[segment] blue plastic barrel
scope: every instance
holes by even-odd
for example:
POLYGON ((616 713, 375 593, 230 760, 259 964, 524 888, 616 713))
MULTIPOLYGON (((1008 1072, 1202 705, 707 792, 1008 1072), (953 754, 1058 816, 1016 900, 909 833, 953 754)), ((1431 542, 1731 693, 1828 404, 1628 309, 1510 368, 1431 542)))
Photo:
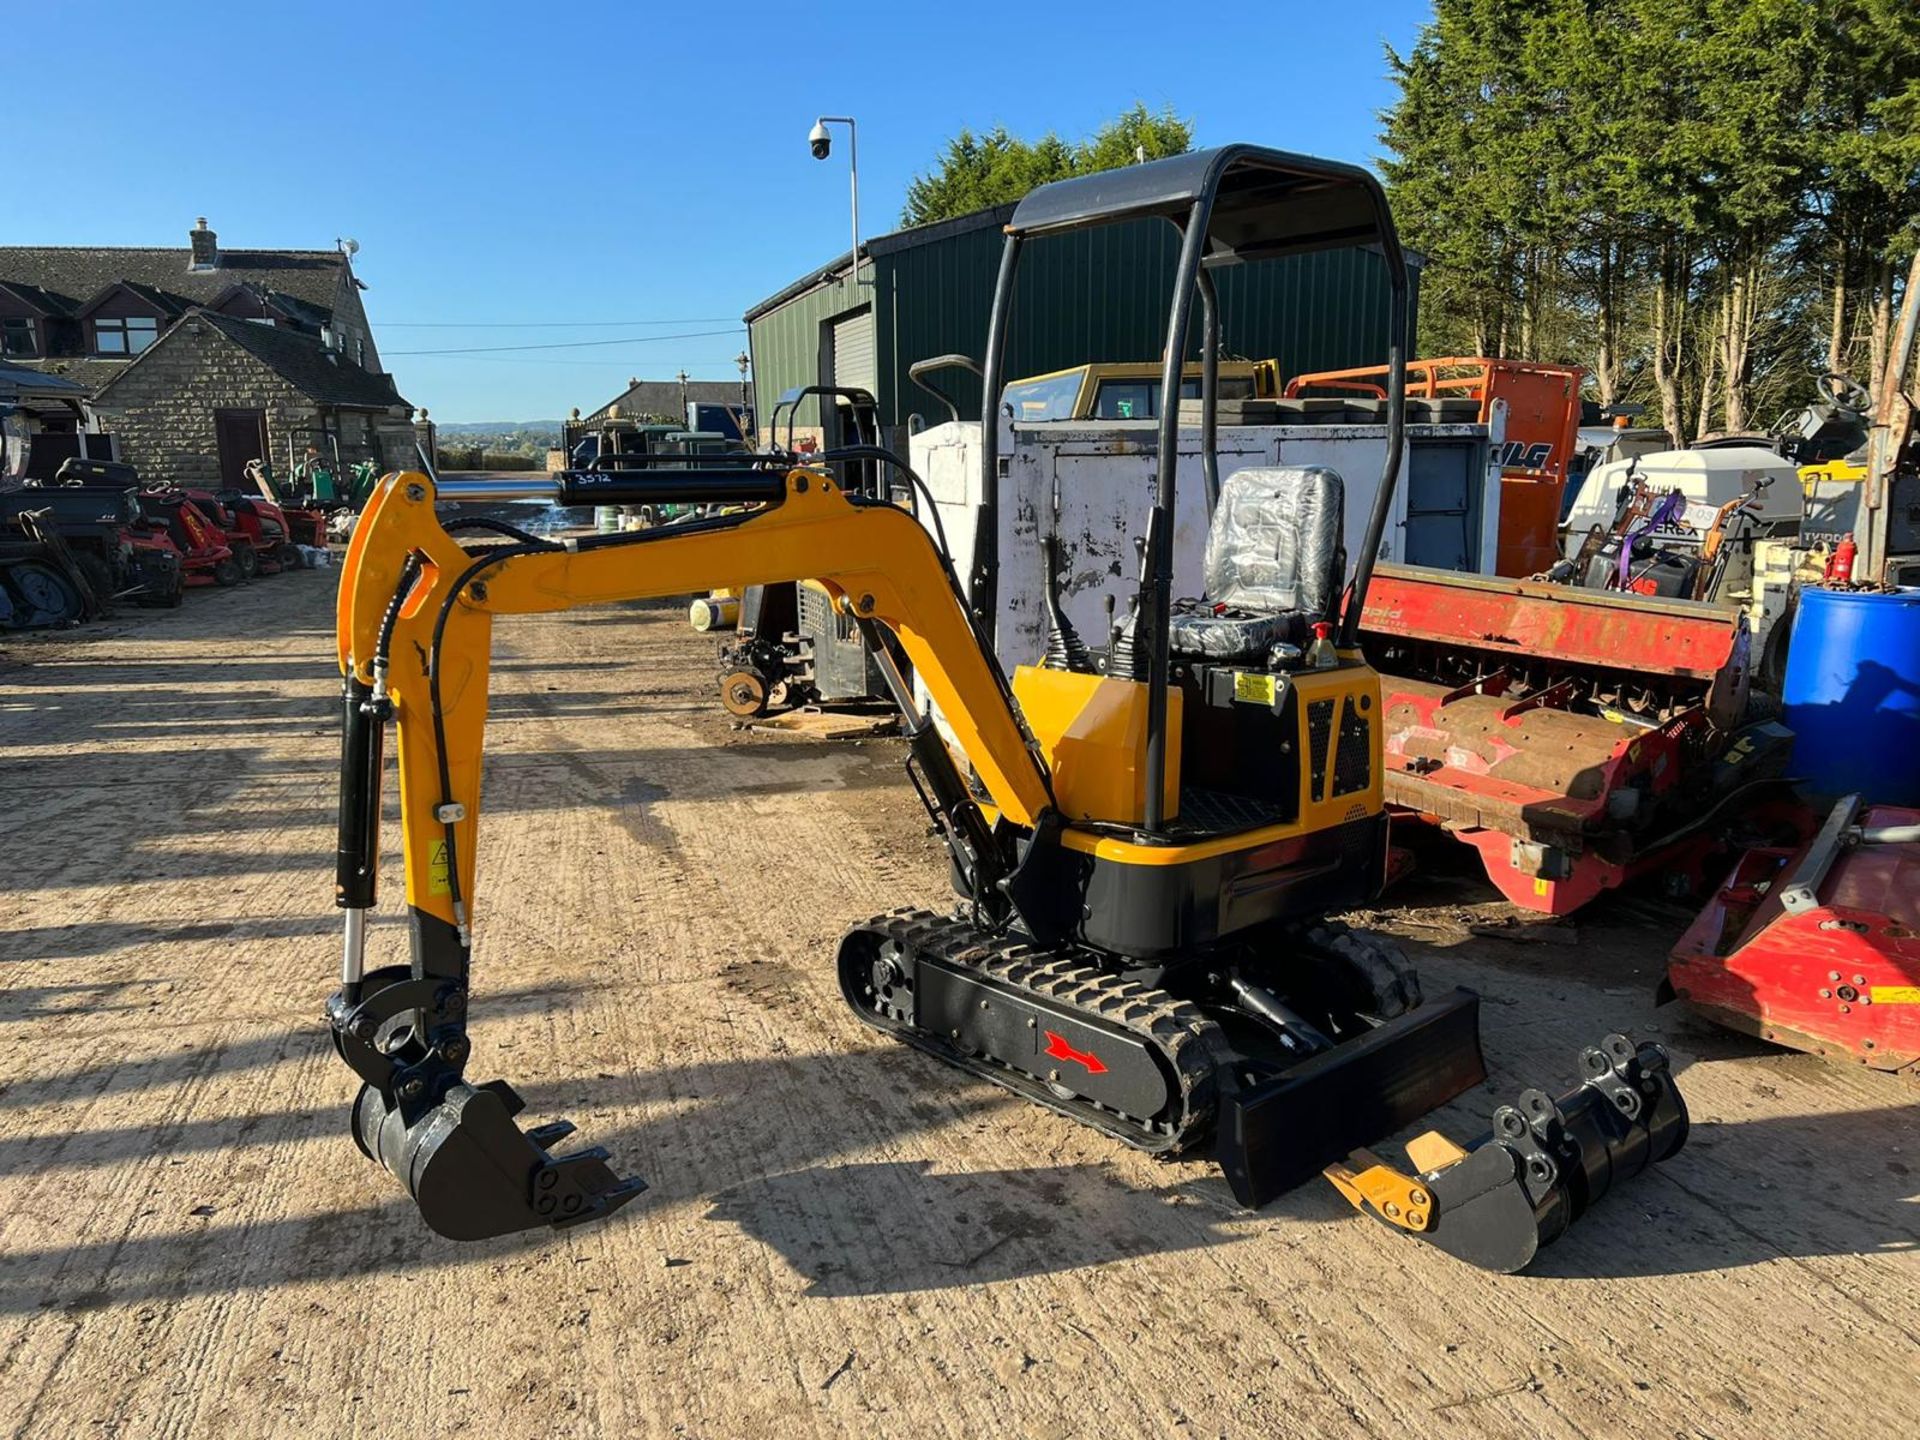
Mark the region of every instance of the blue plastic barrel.
POLYGON ((1790 636, 1783 697, 1785 723, 1796 733, 1791 773, 1806 779, 1818 794, 1833 796, 1856 791, 1869 801, 1906 806, 1920 805, 1920 591, 1865 593, 1809 588, 1801 590, 1790 636))

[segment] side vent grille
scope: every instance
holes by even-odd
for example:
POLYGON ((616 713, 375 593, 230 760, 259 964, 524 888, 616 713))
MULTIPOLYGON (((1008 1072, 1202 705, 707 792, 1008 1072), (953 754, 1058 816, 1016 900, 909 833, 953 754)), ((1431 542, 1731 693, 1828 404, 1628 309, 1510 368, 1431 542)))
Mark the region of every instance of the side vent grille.
POLYGON ((1352 695, 1343 700, 1339 735, 1334 762, 1332 797, 1336 797, 1366 790, 1371 785, 1371 753, 1369 723, 1357 709, 1352 695))
POLYGON ((1335 704, 1333 699, 1311 701, 1307 707, 1310 784, 1310 795, 1315 803, 1326 800, 1327 766, 1335 704))

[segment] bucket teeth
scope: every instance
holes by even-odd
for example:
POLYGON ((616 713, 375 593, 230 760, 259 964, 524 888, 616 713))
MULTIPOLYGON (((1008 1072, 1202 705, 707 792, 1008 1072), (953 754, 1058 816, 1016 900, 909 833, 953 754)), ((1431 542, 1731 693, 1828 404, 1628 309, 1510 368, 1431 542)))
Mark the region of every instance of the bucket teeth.
MULTIPOLYGON (((576 1132, 577 1127, 571 1122, 564 1119, 535 1127, 526 1132, 527 1139, 537 1146, 549 1148, 557 1142, 576 1132)), ((602 1159, 606 1157, 602 1151, 602 1159)))

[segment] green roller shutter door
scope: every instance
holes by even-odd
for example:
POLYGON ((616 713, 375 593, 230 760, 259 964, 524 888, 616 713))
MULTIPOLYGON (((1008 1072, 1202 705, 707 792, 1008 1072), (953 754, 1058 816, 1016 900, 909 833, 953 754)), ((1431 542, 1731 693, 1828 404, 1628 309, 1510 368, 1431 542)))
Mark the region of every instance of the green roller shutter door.
POLYGON ((875 330, 872 308, 866 307, 831 320, 831 335, 833 382, 836 386, 861 389, 876 393, 875 330))

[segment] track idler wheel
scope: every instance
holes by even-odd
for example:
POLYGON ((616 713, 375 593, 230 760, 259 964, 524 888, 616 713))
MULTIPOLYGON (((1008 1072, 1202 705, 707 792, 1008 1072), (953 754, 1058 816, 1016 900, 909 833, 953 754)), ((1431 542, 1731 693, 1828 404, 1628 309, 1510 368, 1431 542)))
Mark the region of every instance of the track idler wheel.
POLYGON ((409 1121, 406 1106, 391 1104, 376 1087, 364 1085, 353 1107, 352 1132, 358 1147, 399 1179, 416 1202, 426 1223, 439 1235, 452 1240, 480 1240, 545 1226, 571 1226, 606 1217, 648 1188, 642 1179, 617 1177, 602 1146, 554 1157, 546 1148, 574 1132, 573 1124, 562 1120, 523 1133, 513 1121, 525 1104, 504 1080, 476 1086, 456 1082, 441 1100, 409 1121))
POLYGON ((1408 1177, 1364 1150, 1325 1172, 1351 1203, 1479 1268, 1517 1274, 1619 1183, 1678 1153, 1689 1134, 1689 1117, 1663 1047, 1614 1034, 1582 1053, 1583 1081, 1557 1100, 1534 1088, 1494 1112, 1492 1131, 1465 1150, 1433 1131, 1412 1140, 1407 1149, 1418 1175, 1408 1177))

